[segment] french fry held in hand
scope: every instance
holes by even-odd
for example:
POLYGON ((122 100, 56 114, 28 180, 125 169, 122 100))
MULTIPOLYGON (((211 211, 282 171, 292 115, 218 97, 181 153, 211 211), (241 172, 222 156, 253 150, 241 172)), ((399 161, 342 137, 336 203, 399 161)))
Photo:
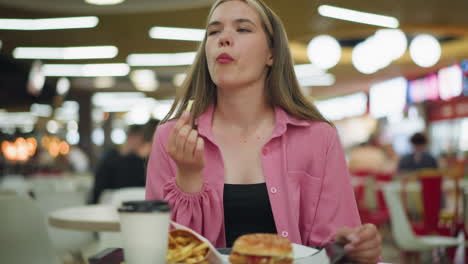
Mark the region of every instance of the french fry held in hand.
POLYGON ((189 100, 189 101, 185 110, 186 112, 190 112, 193 104, 193 100, 189 100))
POLYGON ((185 263, 188 264, 200 264, 209 263, 206 259, 209 249, 208 244, 202 241, 188 231, 179 229, 175 229, 170 231, 168 239, 168 249, 166 258, 167 264, 185 263))

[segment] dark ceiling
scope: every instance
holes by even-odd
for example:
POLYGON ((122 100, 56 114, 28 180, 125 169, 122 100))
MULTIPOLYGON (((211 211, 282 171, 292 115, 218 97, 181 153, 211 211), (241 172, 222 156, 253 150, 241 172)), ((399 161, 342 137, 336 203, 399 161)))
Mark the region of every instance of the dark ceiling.
MULTIPOLYGON (((313 36, 320 34, 327 34, 337 37, 344 45, 342 58, 339 64, 329 71, 336 76, 336 85, 329 87, 313 87, 310 94, 316 97, 329 97, 368 89, 371 84, 377 81, 401 75, 412 77, 422 75, 444 66, 468 57, 468 0, 410 0, 385 1, 381 0, 350 0, 346 1, 332 0, 266 0, 284 21, 291 44, 292 52, 296 63, 308 63, 304 47, 313 36), (382 71, 372 75, 360 74, 351 64, 351 46, 359 40, 370 36, 378 27, 326 18, 317 14, 317 7, 322 4, 329 4, 364 11, 394 16, 399 19, 401 29, 411 36, 418 33, 430 33, 447 40, 443 45, 442 59, 438 65, 428 69, 418 67, 412 62, 407 54, 382 71)), ((0 18, 42 18, 84 15, 97 15, 101 21, 96 28, 86 29, 27 31, 0 30, 0 39, 4 45, 0 51, 1 60, 0 85, 0 107, 24 103, 32 99, 17 90, 25 89, 23 85, 31 60, 13 60, 11 54, 14 47, 49 47, 115 45, 119 50, 118 56, 113 59, 83 60, 78 63, 97 63, 126 62, 126 57, 132 53, 154 53, 195 51, 198 42, 149 39, 148 30, 154 26, 168 26, 198 28, 203 28, 211 1, 177 0, 128 0, 120 5, 103 7, 89 5, 80 0, 0 0, 0 18)), ((152 67, 163 80, 160 89, 151 94, 157 98, 164 98, 173 96, 175 90, 170 81, 172 74, 185 71, 186 67, 152 67)), ((95 90, 89 78, 74 78, 72 90, 80 89, 95 90)), ((134 90, 127 78, 121 78, 114 90, 134 90)), ((77 63, 77 61, 59 61, 45 60, 44 63, 77 63)), ((54 78, 49 78, 48 85, 55 83, 54 78)))

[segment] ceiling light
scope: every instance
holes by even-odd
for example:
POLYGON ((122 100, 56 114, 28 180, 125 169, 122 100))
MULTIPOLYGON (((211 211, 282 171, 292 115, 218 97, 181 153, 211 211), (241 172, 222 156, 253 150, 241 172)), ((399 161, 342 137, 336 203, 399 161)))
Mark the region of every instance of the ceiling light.
POLYGON ((99 21, 98 17, 92 16, 88 16, 86 17, 71 17, 57 18, 35 19, 0 19, 0 29, 7 30, 48 30, 63 29, 86 28, 92 28, 96 27, 99 21))
POLYGON ((118 49, 114 46, 92 46, 88 47, 61 47, 57 48, 45 47, 18 47, 14 49, 13 54, 14 58, 19 59, 62 59, 66 60, 79 59, 97 59, 112 58, 116 57, 118 53, 118 49))
POLYGON ((92 101, 93 105, 101 109, 106 112, 124 112, 128 111, 137 105, 155 105, 155 99, 145 97, 145 94, 141 92, 101 92, 95 93, 92 97, 92 101))
POLYGON ((185 80, 187 76, 187 74, 185 73, 179 73, 175 75, 174 74, 173 81, 173 85, 177 87, 180 87, 183 83, 185 80))
POLYGON ((318 7, 318 11, 320 15, 327 17, 355 22, 384 27, 393 28, 399 28, 399 22, 396 18, 389 16, 375 14, 343 8, 327 5, 322 5, 318 7))
POLYGON ((146 69, 143 69, 139 70, 135 70, 131 72, 130 77, 131 80, 137 90, 144 91, 154 91, 158 88, 159 84, 159 82, 155 73, 153 70, 146 69))
POLYGON ((112 130, 111 135, 111 139, 113 143, 119 145, 125 143, 127 138, 125 131, 121 128, 116 128, 112 130))
POLYGON ((392 60, 395 60, 403 56, 407 49, 408 43, 405 33, 399 29, 381 29, 376 31, 375 37, 380 40, 381 48, 387 50, 391 55, 392 60))
POLYGON ((434 65, 439 61, 441 54, 441 48, 440 44, 437 39, 432 36, 428 34, 417 35, 411 42, 410 47, 410 55, 412 59, 418 66, 423 67, 430 67, 434 65))
POLYGON ((119 4, 125 1, 126 0, 85 0, 86 3, 96 5, 114 5, 119 4))
POLYGON ((100 146, 102 146, 104 144, 105 138, 104 130, 101 128, 95 128, 92 133, 91 136, 92 141, 95 145, 100 146))
POLYGON ((165 27, 154 27, 150 29, 149 34, 151 38, 158 39, 182 40, 191 41, 202 41, 205 35, 206 30, 200 29, 187 28, 165 27))
POLYGON ((196 56, 196 52, 186 52, 182 53, 164 53, 142 54, 130 54, 127 58, 127 63, 132 66, 174 66, 189 65, 193 64, 196 56))
POLYGON ((372 74, 386 67, 390 64, 392 60, 389 52, 386 52, 386 50, 382 49, 382 45, 376 37, 372 36, 367 39, 354 47, 352 53, 352 63, 357 70, 362 73, 367 74, 372 74))
POLYGON ((43 67, 41 61, 37 60, 32 64, 28 79, 27 86, 27 91, 31 94, 37 96, 41 93, 45 83, 46 76, 42 67, 43 67))
POLYGON ((69 90, 71 85, 69 79, 65 78, 66 77, 62 77, 58 79, 56 89, 58 94, 61 95, 65 95, 69 90))
POLYGON ((49 117, 51 116, 53 111, 52 106, 45 104, 43 104, 33 103, 30 108, 30 113, 35 116, 42 117, 49 117))
POLYGON ((353 94, 316 102, 315 104, 321 113, 329 120, 338 120, 349 117, 358 116, 365 114, 367 110, 367 95, 362 92, 353 94))
POLYGON ((59 125, 57 121, 53 120, 49 120, 46 125, 46 128, 48 132, 52 134, 56 134, 57 133, 59 129, 59 125))
POLYGON ((80 140, 80 137, 78 132, 76 131, 68 131, 66 135, 66 139, 69 144, 74 145, 78 144, 80 140))
POLYGON ((321 35, 312 39, 309 43, 307 47, 307 55, 311 63, 322 69, 328 69, 334 67, 339 61, 341 57, 341 49, 340 45, 336 39, 330 36, 326 35, 321 35))
POLYGON ((298 78, 299 85, 302 87, 317 86, 330 86, 334 84, 335 82, 335 78, 333 74, 328 73, 318 76, 312 76, 300 78, 298 78))
POLYGON ((299 65, 294 65, 294 70, 297 78, 302 78, 319 75, 322 75, 326 73, 323 69, 318 68, 316 65, 312 64, 303 64, 299 65))
POLYGON ((387 116, 391 116, 397 114, 402 113, 406 104, 407 84, 407 80, 401 76, 396 78, 377 83, 371 86, 369 91, 370 113, 374 118, 378 118, 387 116))
POLYGON ((60 76, 83 77, 109 76, 124 76, 128 75, 130 69, 128 65, 124 63, 111 63, 107 64, 45 64, 42 68, 46 76, 60 76))

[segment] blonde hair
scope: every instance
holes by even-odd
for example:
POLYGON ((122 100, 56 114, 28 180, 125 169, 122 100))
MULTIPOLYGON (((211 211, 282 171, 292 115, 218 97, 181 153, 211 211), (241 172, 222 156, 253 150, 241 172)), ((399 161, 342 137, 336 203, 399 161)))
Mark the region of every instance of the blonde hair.
MULTIPOLYGON (((332 125, 302 93, 294 71, 292 59, 288 44, 288 39, 283 24, 277 15, 265 4, 260 0, 218 0, 212 5, 207 21, 207 25, 215 9, 224 2, 233 1, 243 1, 256 10, 260 17, 264 31, 267 36, 268 43, 272 51, 273 63, 268 72, 265 82, 267 101, 270 105, 280 107, 290 114, 300 119, 319 121, 328 123, 332 125)), ((217 93, 216 86, 210 76, 207 64, 205 48, 206 42, 206 34, 198 49, 195 60, 179 92, 176 94, 176 98, 168 114, 162 122, 168 121, 173 114, 175 118, 179 118, 183 112, 187 107, 189 100, 194 99, 193 105, 191 109, 191 114, 192 120, 196 119, 206 110, 209 105, 217 103, 217 93)))

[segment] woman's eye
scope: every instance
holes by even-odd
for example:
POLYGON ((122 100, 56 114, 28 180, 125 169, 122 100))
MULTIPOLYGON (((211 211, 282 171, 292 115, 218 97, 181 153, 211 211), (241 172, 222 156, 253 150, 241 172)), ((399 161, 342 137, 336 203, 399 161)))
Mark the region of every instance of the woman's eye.
POLYGON ((241 32, 251 32, 251 30, 244 28, 240 28, 236 31, 241 32))
POLYGON ((208 33, 209 37, 210 36, 215 34, 219 32, 220 31, 211 31, 209 32, 208 33))

